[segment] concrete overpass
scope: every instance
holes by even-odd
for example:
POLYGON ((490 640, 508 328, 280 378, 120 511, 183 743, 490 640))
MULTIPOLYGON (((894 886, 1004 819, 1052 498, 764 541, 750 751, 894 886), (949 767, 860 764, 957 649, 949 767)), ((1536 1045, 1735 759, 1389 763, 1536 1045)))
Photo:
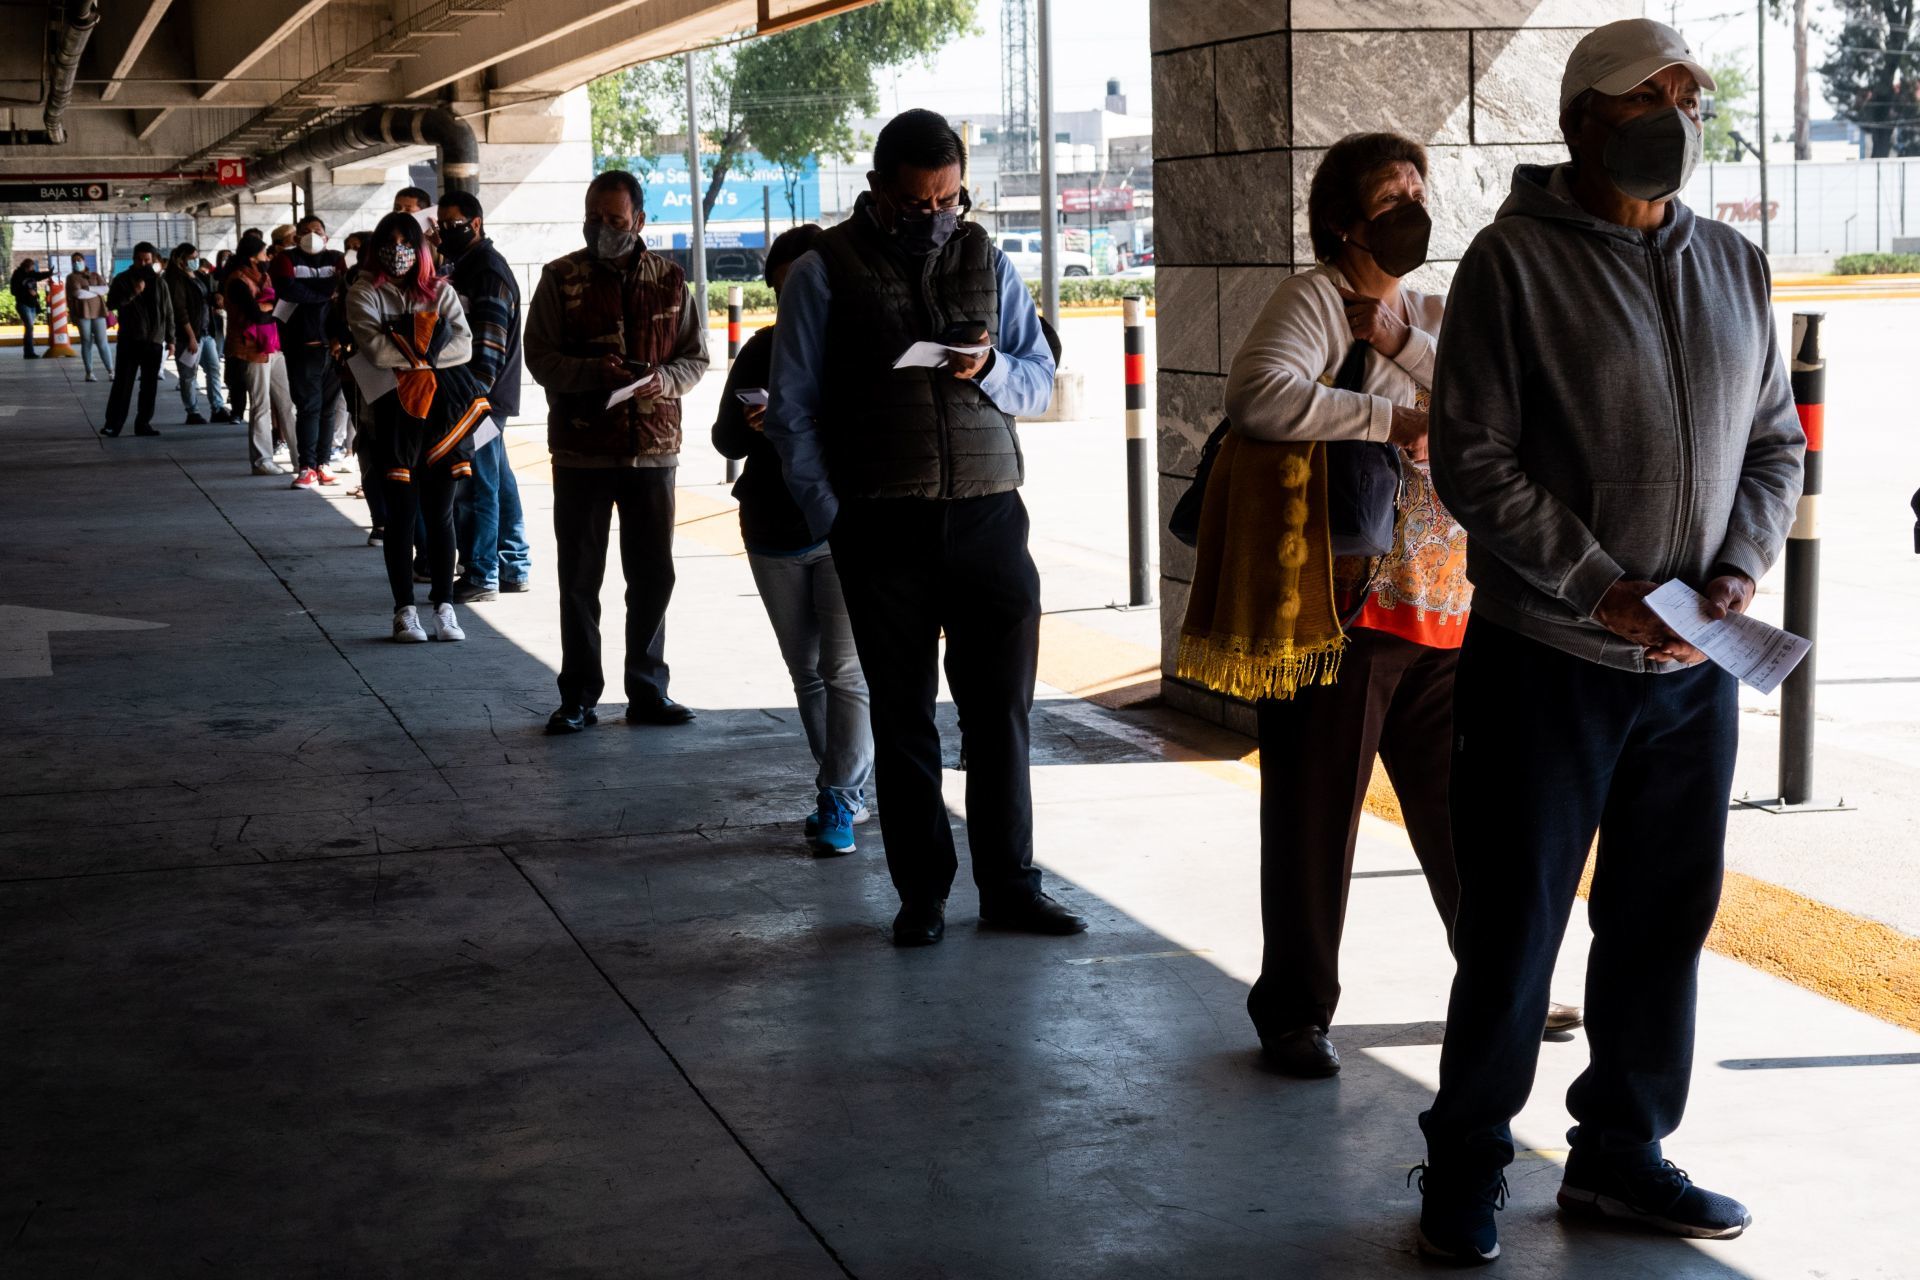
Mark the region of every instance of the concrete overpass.
POLYGON ((532 260, 571 246, 580 187, 592 167, 584 84, 603 74, 742 32, 767 33, 859 6, 862 0, 56 0, 0 8, 0 213, 190 212, 202 220, 203 248, 231 242, 236 227, 285 222, 295 207, 320 211, 336 234, 386 209, 413 162, 435 160, 440 185, 479 189, 499 233, 514 225, 525 239, 514 256, 532 260))

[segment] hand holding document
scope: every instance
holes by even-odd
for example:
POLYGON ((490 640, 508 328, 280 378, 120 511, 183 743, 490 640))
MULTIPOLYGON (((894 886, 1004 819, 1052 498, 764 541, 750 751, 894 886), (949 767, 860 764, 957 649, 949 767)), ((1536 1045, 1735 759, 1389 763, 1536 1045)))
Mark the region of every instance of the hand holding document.
POLYGON ((358 352, 348 360, 348 368, 366 402, 370 404, 397 388, 397 379, 394 370, 377 367, 364 352, 358 352))
POLYGON ((928 341, 917 341, 894 363, 893 368, 941 368, 946 365, 949 352, 970 356, 981 355, 991 349, 991 344, 985 343, 974 345, 954 345, 928 341))
POLYGON ((1711 617, 1707 601, 1681 581, 1673 579, 1644 598, 1647 606, 1683 639, 1742 681, 1763 694, 1771 694, 1809 652, 1812 642, 1747 615, 1734 612, 1719 620, 1711 617))
POLYGON ((602 410, 609 410, 638 396, 653 395, 658 385, 657 372, 650 371, 647 375, 611 392, 602 410))

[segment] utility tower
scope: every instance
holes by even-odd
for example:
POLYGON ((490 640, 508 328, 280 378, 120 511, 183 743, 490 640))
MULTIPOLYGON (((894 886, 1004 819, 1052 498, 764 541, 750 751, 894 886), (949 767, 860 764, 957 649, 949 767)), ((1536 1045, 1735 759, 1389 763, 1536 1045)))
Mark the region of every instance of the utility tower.
POLYGON ((1033 0, 1003 0, 1000 13, 1003 54, 1002 130, 1003 152, 1001 164, 1003 173, 1036 173, 1039 159, 1036 99, 1036 64, 1037 43, 1033 0))

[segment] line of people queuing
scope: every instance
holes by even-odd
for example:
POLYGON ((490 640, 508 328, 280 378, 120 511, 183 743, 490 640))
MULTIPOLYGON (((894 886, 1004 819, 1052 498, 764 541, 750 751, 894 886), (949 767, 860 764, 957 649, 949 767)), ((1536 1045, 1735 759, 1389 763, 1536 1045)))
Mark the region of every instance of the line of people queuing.
MULTIPOLYGON (((1427 152, 1404 136, 1354 135, 1328 149, 1310 183, 1307 215, 1317 267, 1279 283, 1235 356, 1225 389, 1229 421, 1206 487, 1179 666, 1188 677, 1256 700, 1261 746, 1263 968, 1247 1003, 1267 1064, 1292 1077, 1336 1074, 1337 957, 1362 803, 1375 758, 1384 760, 1456 961, 1436 1100, 1422 1116, 1420 1249, 1456 1264, 1496 1259, 1513 1119, 1530 1093, 1544 1032, 1586 1022, 1591 1063, 1569 1092, 1570 1151, 1557 1199, 1563 1210, 1693 1238, 1731 1238, 1752 1223, 1745 1205, 1695 1184, 1663 1152, 1687 1102, 1699 956, 1717 907, 1737 724, 1736 683, 1653 614, 1644 598, 1671 577, 1698 588, 1714 617, 1746 610, 1795 517, 1805 449, 1773 323, 1768 266, 1757 246, 1677 201, 1701 153, 1701 97, 1714 81, 1671 27, 1633 19, 1594 30, 1570 53, 1558 95, 1569 160, 1516 168, 1510 197, 1465 253, 1445 298, 1405 284, 1429 256, 1427 152), (1597 835, 1585 1008, 1551 1002, 1553 966, 1597 835), (1365 530, 1346 519, 1383 470, 1392 479, 1365 530)), ((869 777, 900 906, 892 931, 898 946, 938 944, 958 860, 943 800, 935 707, 941 652, 966 739, 968 835, 982 923, 1050 935, 1086 926, 1045 892, 1033 861, 1028 739, 1041 607, 1019 489, 1025 470, 1014 420, 1047 405, 1056 361, 1024 287, 967 212, 963 147, 943 117, 909 110, 880 131, 868 191, 842 224, 791 230, 768 253, 779 316, 731 368, 712 440, 747 464, 735 490, 750 564, 794 680, 821 793, 804 833, 823 854, 849 849, 869 777), (917 340, 950 347, 938 369, 894 367, 917 340)), ((681 441, 678 400, 700 368, 680 272, 637 244, 645 213, 631 175, 608 173, 588 193, 587 248, 547 266, 527 329, 528 366, 550 392, 565 655, 551 733, 579 732, 598 720, 598 599, 610 507, 619 506, 628 594, 628 718, 654 723, 665 701, 664 604, 670 590, 671 474, 681 441)))
MULTIPOLYGON (((1645 605, 1657 582, 1680 577, 1719 615, 1745 610, 1783 544, 1801 487, 1804 445, 1773 323, 1766 258, 1736 231, 1694 216, 1677 198, 1700 155, 1700 97, 1714 82, 1671 27, 1636 19, 1598 28, 1572 50, 1559 91, 1568 162, 1517 167, 1509 200, 1463 255, 1446 298, 1405 284, 1429 254, 1427 152, 1396 134, 1354 135, 1328 149, 1310 183, 1307 214, 1316 267, 1279 283, 1235 356, 1225 389, 1229 424, 1209 475, 1179 666, 1188 677, 1256 700, 1260 736, 1263 966, 1247 1005, 1267 1063, 1292 1077, 1336 1073, 1337 960, 1362 802, 1376 756, 1385 762, 1457 964, 1421 1179, 1420 1248, 1459 1264, 1493 1260, 1515 1117, 1530 1092, 1544 1030, 1587 1022, 1591 1062, 1567 1098, 1577 1124, 1558 1198, 1562 1208, 1692 1237, 1729 1238, 1752 1222, 1744 1205, 1696 1185, 1663 1154, 1689 1089, 1698 958, 1717 906, 1737 723, 1735 685, 1645 605), (1597 833, 1585 1010, 1550 1002, 1553 965, 1597 833), (1343 524, 1355 475, 1392 474, 1384 531, 1371 540, 1343 524)), ((754 336, 731 368, 711 438, 746 466, 735 490, 749 562, 790 673, 818 775, 803 835, 821 855, 853 851, 852 827, 876 810, 900 904, 891 932, 902 948, 939 944, 958 860, 945 802, 935 705, 942 660, 966 736, 968 837, 982 925, 1050 935, 1080 933, 1087 923, 1045 893, 1035 864, 1028 757, 1040 614, 1015 420, 1049 404, 1057 358, 1023 283, 967 212, 964 147, 944 117, 915 109, 880 131, 868 190, 842 224, 790 230, 768 252, 778 323, 754 336), (948 346, 938 368, 894 366, 919 340, 948 346)), ((614 510, 620 513, 629 722, 676 726, 695 717, 669 696, 665 644, 682 400, 707 371, 704 312, 675 264, 644 248, 641 183, 615 170, 588 187, 582 248, 546 265, 525 318, 524 365, 547 390, 563 656, 549 734, 578 734, 600 720, 600 598, 614 510)), ((380 477, 396 640, 426 639, 414 605, 414 542, 423 541, 437 635, 453 640, 454 481, 479 473, 477 435, 518 389, 518 292, 483 238, 477 201, 450 194, 438 209, 451 275, 436 272, 422 221, 406 211, 383 219, 345 274, 345 342, 395 385, 353 374, 369 487, 380 477)), ((270 272, 243 265, 257 301, 270 272)))

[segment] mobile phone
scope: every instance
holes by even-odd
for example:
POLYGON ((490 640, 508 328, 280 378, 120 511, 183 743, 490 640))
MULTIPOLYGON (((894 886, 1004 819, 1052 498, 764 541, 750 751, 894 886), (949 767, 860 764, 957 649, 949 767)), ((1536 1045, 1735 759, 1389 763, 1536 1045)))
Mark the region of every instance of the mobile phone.
POLYGON ((768 402, 768 391, 764 388, 751 387, 736 389, 733 394, 741 404, 753 406, 765 406, 768 402))
POLYGON ((950 323, 943 330, 937 341, 944 346, 975 346, 985 344, 988 339, 987 325, 982 321, 976 320, 963 320, 950 323))

